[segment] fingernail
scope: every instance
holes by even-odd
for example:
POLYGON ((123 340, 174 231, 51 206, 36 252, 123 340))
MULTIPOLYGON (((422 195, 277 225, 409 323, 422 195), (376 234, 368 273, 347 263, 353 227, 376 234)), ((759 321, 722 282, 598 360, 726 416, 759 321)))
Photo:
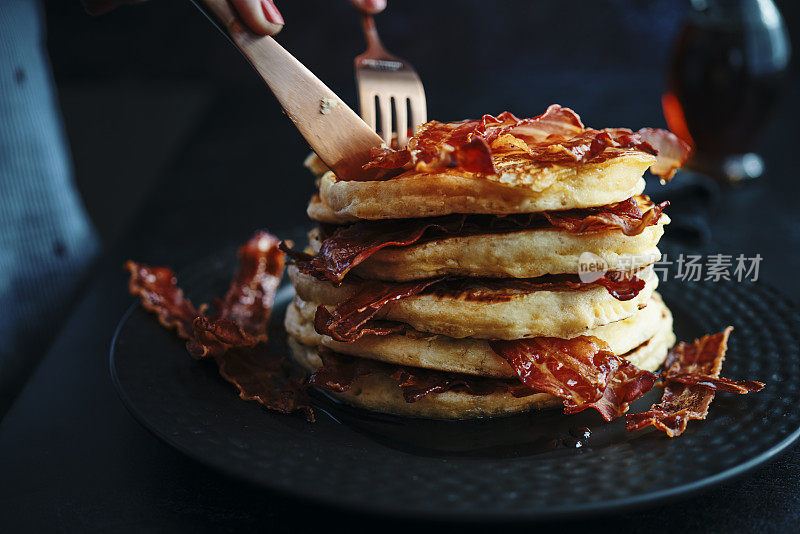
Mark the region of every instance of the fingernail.
POLYGON ((271 0, 261 0, 262 8, 265 16, 270 23, 281 25, 284 25, 284 19, 275 5, 271 0))
POLYGON ((386 0, 365 0, 364 4, 367 10, 374 14, 380 13, 382 11, 386 8, 386 0))

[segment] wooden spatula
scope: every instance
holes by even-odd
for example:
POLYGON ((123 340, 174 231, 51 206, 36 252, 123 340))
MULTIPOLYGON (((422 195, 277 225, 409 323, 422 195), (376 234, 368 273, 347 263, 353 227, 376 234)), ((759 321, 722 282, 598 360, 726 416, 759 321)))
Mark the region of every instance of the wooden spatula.
POLYGON ((375 173, 362 170, 362 166, 368 161, 370 148, 381 147, 382 140, 363 120, 307 68, 270 37, 258 36, 245 27, 226 0, 192 0, 195 5, 224 33, 243 54, 267 84, 284 110, 314 151, 340 179, 369 179, 375 173))

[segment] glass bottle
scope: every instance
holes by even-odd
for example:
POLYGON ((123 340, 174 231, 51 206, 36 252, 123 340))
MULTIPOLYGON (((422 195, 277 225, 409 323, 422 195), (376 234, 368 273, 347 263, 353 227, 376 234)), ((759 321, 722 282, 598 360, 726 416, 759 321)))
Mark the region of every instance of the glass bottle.
POLYGON ((790 59, 790 44, 783 19, 772 0, 691 0, 691 12, 678 36, 669 68, 666 90, 662 100, 663 110, 670 129, 694 148, 688 167, 732 183, 761 176, 764 167, 760 156, 752 152, 776 103, 782 80, 790 59))

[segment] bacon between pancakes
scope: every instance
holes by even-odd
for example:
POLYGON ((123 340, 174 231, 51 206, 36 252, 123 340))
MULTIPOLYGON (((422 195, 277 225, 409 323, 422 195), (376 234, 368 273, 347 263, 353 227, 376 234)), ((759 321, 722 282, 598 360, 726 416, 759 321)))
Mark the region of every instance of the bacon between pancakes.
POLYGON ((564 399, 565 414, 575 413, 591 407, 597 409, 605 419, 609 421, 624 414, 631 403, 651 389, 657 378, 656 374, 636 368, 626 360, 613 354, 604 342, 591 336, 583 336, 570 340, 553 338, 492 342, 492 348, 509 362, 519 372, 520 381, 498 379, 388 364, 336 353, 326 348, 317 349, 323 364, 309 379, 310 385, 337 392, 348 391, 359 377, 380 373, 395 381, 406 402, 413 403, 427 396, 454 390, 477 396, 483 396, 499 393, 508 393, 518 398, 540 393, 547 393, 564 399))
POLYGON ((426 280, 392 284, 388 284, 381 282, 366 282, 360 286, 356 294, 338 305, 331 311, 321 305, 317 308, 314 321, 315 329, 318 333, 331 336, 335 340, 346 342, 352 342, 366 334, 387 335, 396 331, 391 328, 384 328, 376 327, 370 321, 382 307, 393 301, 419 294, 428 287, 442 280, 442 278, 435 278, 426 280))
POLYGON ((524 384, 514 381, 480 377, 455 373, 393 365, 345 355, 321 347, 317 350, 324 365, 309 377, 309 384, 326 390, 338 392, 348 391, 357 378, 375 373, 383 373, 395 382, 401 391, 406 402, 411 403, 416 402, 429 395, 455 390, 478 396, 507 392, 518 398, 535 394, 536 392, 524 384))
MULTIPOLYGON (((440 277, 408 282, 392 283, 377 281, 362 281, 354 294, 334 307, 331 311, 321 304, 316 311, 314 324, 317 333, 329 336, 338 341, 353 342, 367 334, 387 335, 398 331, 393 327, 378 327, 371 320, 382 308, 391 302, 417 295, 430 293, 442 296, 454 293, 467 300, 498 300, 503 297, 485 293, 489 291, 509 289, 531 291, 546 290, 572 291, 595 285, 603 286, 614 298, 623 301, 633 299, 646 285, 645 281, 635 276, 609 270, 603 277, 591 282, 583 282, 575 275, 548 275, 532 279, 467 279, 460 277, 440 277), (475 280, 479 280, 479 286, 475 287, 475 280)), ((303 272, 302 262, 296 260, 299 270, 303 272)))
POLYGON ((339 284, 351 270, 382 249, 388 247, 404 247, 444 238, 517 231, 544 228, 558 228, 573 233, 619 230, 626 236, 640 235, 647 227, 657 224, 669 203, 665 201, 655 206, 645 194, 602 207, 503 216, 481 215, 454 215, 417 219, 374 221, 363 221, 334 229, 324 240, 318 253, 312 257, 292 250, 283 242, 280 248, 299 261, 303 273, 339 284))
MULTIPOLYGON (((542 392, 562 398, 565 414, 571 414, 590 408, 596 409, 607 422, 624 415, 628 411, 631 403, 651 390, 660 375, 636 367, 623 357, 615 355, 603 341, 591 336, 580 336, 572 339, 541 338, 507 341, 491 341, 490 345, 495 352, 508 361, 518 374, 519 382, 388 364, 337 353, 321 347, 319 351, 323 364, 309 379, 310 384, 321 388, 340 392, 349 390, 357 378, 379 372, 395 381, 406 402, 413 403, 429 395, 454 390, 478 396, 507 392, 519 398, 542 392)), ((626 415, 626 427, 630 431, 652 424, 674 437, 683 432, 689 419, 703 419, 716 390, 743 393, 762 390, 764 383, 754 381, 734 381, 718 377, 730 327, 724 332, 697 340, 691 344, 681 343, 671 352, 667 370, 661 375, 667 386, 661 403, 653 406, 649 412, 626 415), (675 378, 692 383, 676 382, 675 378)))

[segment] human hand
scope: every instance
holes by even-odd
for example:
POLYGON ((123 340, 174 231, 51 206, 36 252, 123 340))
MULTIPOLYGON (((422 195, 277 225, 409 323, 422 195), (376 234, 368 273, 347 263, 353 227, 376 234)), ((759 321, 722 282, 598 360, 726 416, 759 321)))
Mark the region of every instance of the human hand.
MULTIPOLYGON (((283 27, 285 21, 272 0, 229 0, 247 27, 254 32, 261 35, 276 35, 283 27)), ((86 9, 91 15, 100 15, 108 12, 124 4, 135 4, 144 2, 146 0, 82 0, 86 9)), ((373 4, 379 4, 383 1, 383 6, 377 12, 385 8, 385 0, 362 0, 356 3, 373 4)))
POLYGON ((379 13, 385 9, 387 4, 387 0, 351 0, 351 3, 360 10, 365 13, 370 15, 374 15, 379 13))

